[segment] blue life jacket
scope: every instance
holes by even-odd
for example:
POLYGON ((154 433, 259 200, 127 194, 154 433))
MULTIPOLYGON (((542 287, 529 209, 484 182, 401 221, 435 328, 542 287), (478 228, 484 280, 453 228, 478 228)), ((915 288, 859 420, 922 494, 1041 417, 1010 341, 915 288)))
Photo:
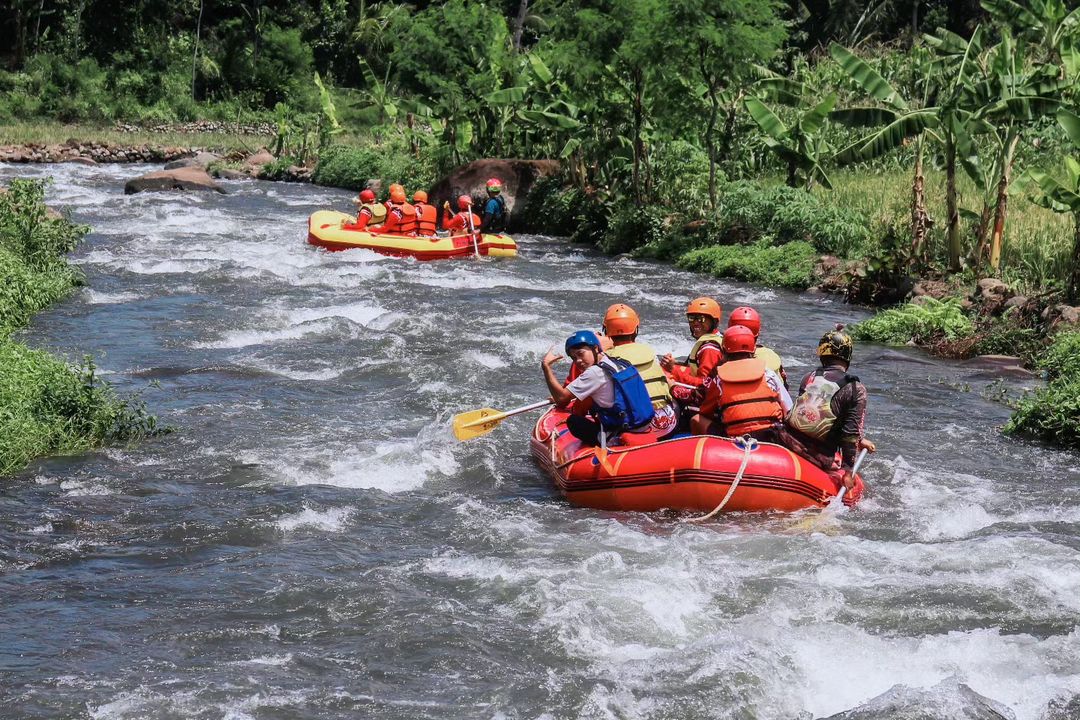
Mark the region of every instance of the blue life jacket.
POLYGON ((594 407, 604 431, 613 432, 638 429, 652 421, 655 414, 655 410, 644 381, 636 367, 628 361, 620 358, 605 358, 600 361, 599 365, 612 380, 614 403, 611 408, 594 407))
POLYGON ((486 203, 484 209, 484 215, 482 224, 484 232, 500 232, 505 229, 507 216, 505 200, 500 196, 491 197, 486 203))

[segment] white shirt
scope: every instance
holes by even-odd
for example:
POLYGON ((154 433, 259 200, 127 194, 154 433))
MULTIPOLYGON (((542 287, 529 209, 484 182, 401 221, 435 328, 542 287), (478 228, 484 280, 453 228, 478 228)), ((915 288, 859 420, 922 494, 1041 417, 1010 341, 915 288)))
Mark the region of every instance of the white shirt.
POLYGON ((613 382, 608 374, 598 365, 594 364, 588 368, 565 388, 579 400, 592 397, 596 406, 603 408, 611 408, 614 404, 614 391, 613 382))
POLYGON ((779 400, 785 414, 789 413, 793 406, 793 402, 788 391, 785 387, 781 378, 773 370, 766 368, 765 373, 765 380, 769 387, 776 391, 779 396, 779 400))

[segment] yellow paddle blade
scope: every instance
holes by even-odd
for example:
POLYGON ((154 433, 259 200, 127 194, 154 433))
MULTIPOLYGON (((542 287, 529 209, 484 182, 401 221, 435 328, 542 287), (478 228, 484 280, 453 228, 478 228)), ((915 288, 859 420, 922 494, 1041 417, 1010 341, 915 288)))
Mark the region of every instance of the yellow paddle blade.
POLYGON ((453 430, 455 438, 460 441, 464 441, 487 434, 497 427, 505 417, 502 411, 490 408, 484 408, 456 414, 453 418, 453 430), (489 422, 484 422, 485 418, 492 418, 489 422))

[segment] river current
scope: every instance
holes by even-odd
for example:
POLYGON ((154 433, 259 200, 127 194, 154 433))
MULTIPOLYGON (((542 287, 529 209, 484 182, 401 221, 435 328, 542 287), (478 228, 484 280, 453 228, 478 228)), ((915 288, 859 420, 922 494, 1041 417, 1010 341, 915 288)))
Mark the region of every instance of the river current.
POLYGON ((938 362, 913 349, 858 345, 853 369, 871 390, 869 433, 880 449, 864 469, 868 490, 858 510, 833 516, 730 515, 701 526, 682 523, 680 515, 601 512, 569 506, 529 458, 527 436, 535 415, 510 419, 484 438, 457 444, 448 430, 453 413, 484 406, 507 409, 545 397, 539 357, 576 328, 596 328, 607 305, 625 300, 643 315, 642 337, 660 352, 686 353, 691 343, 682 313, 688 298, 710 293, 726 308, 752 303, 764 315, 764 339, 781 353, 794 382, 811 367, 817 338, 834 322, 857 322, 866 312, 821 295, 797 295, 678 271, 669 265, 604 257, 560 239, 520 236, 520 258, 419 263, 356 251, 329 253, 306 245, 306 218, 316 208, 349 208, 347 191, 250 181, 226 182, 228 194, 123 194, 124 180, 148 171, 146 166, 0 166, 0 178, 54 176, 48 202, 94 230, 73 256, 88 284, 37 317, 20 339, 74 360, 92 353, 104 377, 125 392, 142 391, 148 406, 175 432, 137 445, 42 461, 0 483, 0 716, 7 718, 221 718, 760 719, 873 718, 1063 720, 1080 716, 1080 456, 1000 435, 1009 410, 995 399, 1002 377, 973 364, 938 362))

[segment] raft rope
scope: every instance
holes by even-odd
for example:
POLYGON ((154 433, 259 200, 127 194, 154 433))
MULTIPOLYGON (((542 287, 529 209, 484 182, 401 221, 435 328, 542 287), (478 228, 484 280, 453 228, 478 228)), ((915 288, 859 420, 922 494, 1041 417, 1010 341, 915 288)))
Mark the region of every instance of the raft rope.
POLYGON ((696 523, 703 522, 710 519, 723 509, 733 495, 741 480, 748 464, 752 452, 757 449, 759 442, 749 435, 745 435, 734 441, 736 445, 742 447, 744 451, 742 461, 734 480, 725 496, 719 504, 708 514, 694 518, 684 519, 683 522, 690 523, 696 523))

